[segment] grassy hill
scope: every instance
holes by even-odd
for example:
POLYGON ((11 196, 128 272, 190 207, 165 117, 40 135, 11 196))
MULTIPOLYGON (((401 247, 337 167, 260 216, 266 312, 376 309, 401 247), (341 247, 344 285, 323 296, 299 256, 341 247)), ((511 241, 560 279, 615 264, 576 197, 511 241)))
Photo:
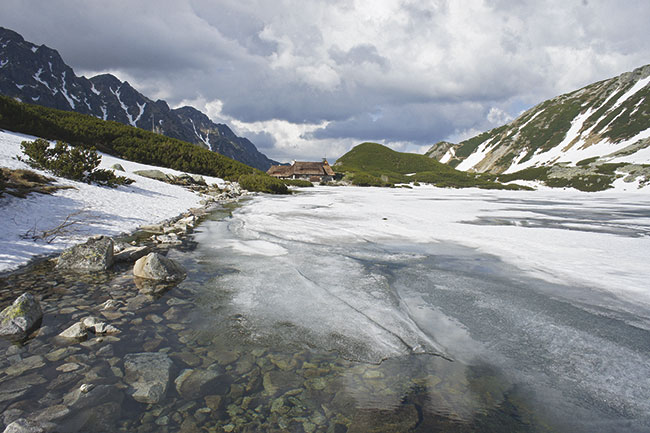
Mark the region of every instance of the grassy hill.
POLYGON ((283 183, 254 168, 196 145, 112 121, 104 121, 93 116, 22 103, 8 97, 0 96, 0 128, 53 140, 60 140, 75 146, 86 148, 95 148, 101 151, 118 157, 136 162, 170 168, 186 172, 219 177, 236 181, 245 176, 246 182, 253 190, 274 193, 288 193, 287 187, 283 183))
POLYGON ((398 152, 380 144, 367 142, 358 145, 337 160, 334 166, 336 171, 346 175, 346 179, 356 185, 363 186, 394 186, 395 184, 415 182, 432 184, 441 187, 452 187, 456 188, 473 187, 488 189, 520 189, 525 188, 517 185, 505 185, 494 181, 494 176, 476 173, 470 173, 459 171, 424 155, 398 152))

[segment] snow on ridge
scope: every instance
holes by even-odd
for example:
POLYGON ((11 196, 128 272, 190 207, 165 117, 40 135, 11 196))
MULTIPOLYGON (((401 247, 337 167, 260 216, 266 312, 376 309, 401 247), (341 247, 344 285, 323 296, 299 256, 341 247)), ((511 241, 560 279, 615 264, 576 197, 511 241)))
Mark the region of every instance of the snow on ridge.
POLYGON ((26 86, 22 84, 15 84, 16 87, 21 90, 26 86))
POLYGON ((65 70, 62 74, 62 85, 61 92, 62 94, 66 99, 73 110, 75 109, 75 104, 73 100, 68 94, 66 86, 66 73, 65 70))
POLYGON ((91 91, 97 95, 99 95, 102 93, 96 89, 93 82, 92 84, 91 82, 91 91))
POLYGON ((136 126, 137 122, 139 121, 143 114, 146 106, 147 104, 146 102, 143 104, 142 105, 136 102, 136 103, 140 110, 139 113, 134 121, 133 126, 136 126))
POLYGON ((32 77, 38 82, 46 86, 50 91, 55 92, 52 94, 56 94, 56 89, 54 90, 50 87, 48 83, 41 79, 40 76, 42 74, 43 70, 44 69, 40 68, 39 69, 32 77))
POLYGON ((192 119, 191 118, 189 119, 193 127, 194 132, 197 137, 207 146, 210 148, 211 148, 211 146, 209 140, 209 133, 207 134, 205 138, 197 131, 194 123, 192 119))
POLYGON ((32 52, 35 53, 36 53, 36 52, 38 49, 38 47, 34 46, 32 46, 31 49, 32 52))
POLYGON ((643 88, 650 83, 650 74, 649 76, 638 81, 624 94, 619 98, 609 111, 615 110, 617 108, 621 105, 628 99, 643 88))
POLYGON ((110 86, 109 89, 113 95, 115 95, 121 107, 125 113, 127 117, 129 122, 132 126, 136 127, 135 121, 134 120, 132 116, 128 111, 128 106, 122 101, 120 97, 121 93, 121 86, 116 90, 114 91, 110 86))

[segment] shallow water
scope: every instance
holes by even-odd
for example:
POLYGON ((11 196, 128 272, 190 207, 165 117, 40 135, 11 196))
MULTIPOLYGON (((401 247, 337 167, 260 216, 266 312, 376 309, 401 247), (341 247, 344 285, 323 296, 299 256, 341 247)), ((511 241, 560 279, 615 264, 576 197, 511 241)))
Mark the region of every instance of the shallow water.
MULTIPOLYGON (((244 207, 215 212, 182 247, 170 250, 168 255, 188 268, 188 278, 178 285, 152 293, 150 288, 136 286, 128 267, 84 277, 56 272, 48 262, 0 279, 0 305, 4 306, 26 289, 41 300, 45 314, 41 328, 23 344, 0 343, 0 406, 5 424, 18 417, 35 418, 44 413, 66 431, 145 431, 438 432, 582 432, 641 432, 650 429, 650 342, 648 310, 604 292, 538 280, 492 255, 449 242, 411 244, 373 238, 355 243, 291 237, 277 231, 252 229, 244 207), (129 385, 124 377, 124 356, 130 352, 166 352, 174 363, 168 394, 159 404, 138 404, 129 395, 129 385), (123 332, 113 337, 92 336, 87 342, 70 344, 57 341, 54 336, 81 317, 93 314, 104 318, 123 332), (82 384, 107 385, 112 392, 82 410, 62 411, 71 393, 82 384), (173 381, 186 369, 220 372, 217 379, 191 390, 177 389, 173 381), (99 310, 99 305, 109 298, 123 303, 111 311, 99 310)), ((307 211, 298 218, 314 230, 335 220, 312 219, 307 211)))

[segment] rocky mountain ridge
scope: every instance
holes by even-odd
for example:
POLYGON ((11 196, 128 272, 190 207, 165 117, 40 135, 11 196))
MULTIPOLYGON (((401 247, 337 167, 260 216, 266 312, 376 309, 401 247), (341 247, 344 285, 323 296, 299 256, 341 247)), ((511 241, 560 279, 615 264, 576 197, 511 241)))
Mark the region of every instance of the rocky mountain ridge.
POLYGON ((513 173, 537 167, 584 167, 606 163, 624 165, 650 165, 650 64, 616 77, 591 84, 581 89, 548 100, 523 113, 510 123, 486 132, 457 144, 442 142, 435 144, 426 154, 431 157, 462 170, 499 174, 504 173, 513 173))
POLYGON ((141 94, 127 82, 123 82, 111 74, 103 74, 89 78, 76 76, 72 68, 65 63, 57 51, 44 45, 38 46, 27 41, 18 33, 0 27, 0 93, 28 103, 37 104, 53 108, 93 115, 104 120, 110 120, 152 131, 202 146, 256 168, 266 171, 275 162, 259 152, 250 140, 236 135, 227 125, 214 123, 200 111, 188 106, 173 109, 163 100, 154 101, 141 94))

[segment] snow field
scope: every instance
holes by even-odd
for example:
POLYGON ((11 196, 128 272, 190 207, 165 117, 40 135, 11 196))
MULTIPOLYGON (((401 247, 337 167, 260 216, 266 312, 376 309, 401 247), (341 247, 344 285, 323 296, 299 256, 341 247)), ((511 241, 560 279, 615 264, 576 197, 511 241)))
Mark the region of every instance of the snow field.
MULTIPOLYGON (((121 164, 127 172, 118 174, 137 180, 133 184, 112 189, 58 178, 56 184, 73 186, 74 189, 61 190, 52 195, 30 194, 25 200, 6 195, 0 202, 0 222, 2 226, 0 233, 0 272, 13 269, 27 262, 34 256, 53 253, 85 240, 88 236, 100 234, 113 236, 133 231, 140 226, 155 223, 175 216, 191 208, 200 206, 200 197, 184 188, 135 175, 133 170, 154 169, 176 175, 181 172, 127 161, 102 153, 101 168, 107 168, 116 163, 121 164), (24 239, 20 236, 31 230, 40 231, 56 227, 68 216, 80 212, 75 218, 79 221, 68 235, 56 239, 50 244, 24 239)), ((32 140, 36 137, 0 131, 0 166, 14 169, 31 168, 14 157, 21 154, 20 143, 25 140, 32 140)), ((206 183, 224 185, 221 179, 204 176, 206 183)), ((34 170, 51 177, 48 173, 34 170)))

